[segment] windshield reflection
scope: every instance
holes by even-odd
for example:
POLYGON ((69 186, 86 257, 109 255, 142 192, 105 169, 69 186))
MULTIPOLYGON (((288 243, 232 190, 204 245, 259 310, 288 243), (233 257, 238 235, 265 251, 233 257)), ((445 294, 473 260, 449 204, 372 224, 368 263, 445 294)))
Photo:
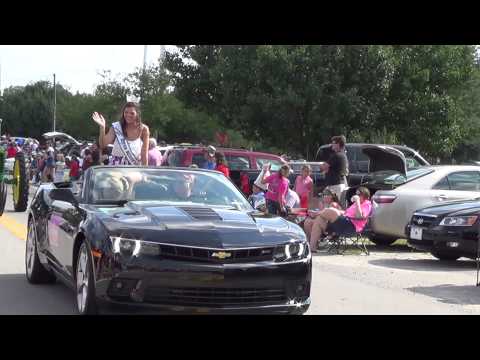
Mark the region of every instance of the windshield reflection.
POLYGON ((103 204, 122 205, 129 201, 154 202, 161 202, 167 205, 185 205, 220 206, 226 208, 240 210, 252 210, 251 206, 234 185, 221 174, 196 170, 153 169, 149 168, 135 168, 101 167, 93 170, 90 201, 94 204, 103 204))

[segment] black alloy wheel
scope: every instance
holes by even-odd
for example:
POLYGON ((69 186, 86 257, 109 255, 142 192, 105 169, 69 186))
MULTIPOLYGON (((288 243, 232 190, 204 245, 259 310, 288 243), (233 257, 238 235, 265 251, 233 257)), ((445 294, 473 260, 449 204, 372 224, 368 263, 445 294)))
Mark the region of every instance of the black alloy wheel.
POLYGON ((33 219, 29 223, 27 236, 26 243, 25 262, 26 272, 26 276, 28 281, 33 284, 43 284, 54 283, 56 279, 55 275, 46 269, 41 263, 38 254, 37 241, 36 236, 35 225, 33 219))
POLYGON ((98 313, 95 297, 95 290, 93 274, 93 266, 92 259, 87 243, 83 242, 80 247, 76 262, 76 274, 75 278, 76 288, 76 297, 77 309, 80 315, 92 315, 98 313))

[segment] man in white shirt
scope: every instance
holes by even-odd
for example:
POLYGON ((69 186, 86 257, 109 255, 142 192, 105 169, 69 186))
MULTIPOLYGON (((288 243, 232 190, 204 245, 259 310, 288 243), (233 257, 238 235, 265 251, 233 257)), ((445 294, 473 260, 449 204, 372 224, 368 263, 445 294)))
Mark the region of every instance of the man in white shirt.
POLYGON ((296 208, 300 207, 300 199, 297 193, 291 189, 289 188, 286 195, 285 200, 286 198, 286 207, 290 208, 288 209, 296 208))

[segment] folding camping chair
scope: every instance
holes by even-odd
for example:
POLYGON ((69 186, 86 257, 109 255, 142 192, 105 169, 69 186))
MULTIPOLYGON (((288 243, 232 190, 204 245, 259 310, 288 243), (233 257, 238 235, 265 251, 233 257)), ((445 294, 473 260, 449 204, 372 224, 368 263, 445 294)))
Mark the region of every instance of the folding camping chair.
POLYGON ((368 239, 368 234, 371 233, 371 220, 373 216, 374 207, 372 205, 372 209, 367 217, 360 218, 357 220, 362 220, 367 219, 367 222, 361 232, 353 232, 351 233, 347 232, 335 235, 330 241, 331 243, 327 250, 328 253, 344 254, 348 247, 349 246, 348 242, 349 238, 351 242, 350 246, 358 249, 366 255, 370 254, 366 246, 368 239))

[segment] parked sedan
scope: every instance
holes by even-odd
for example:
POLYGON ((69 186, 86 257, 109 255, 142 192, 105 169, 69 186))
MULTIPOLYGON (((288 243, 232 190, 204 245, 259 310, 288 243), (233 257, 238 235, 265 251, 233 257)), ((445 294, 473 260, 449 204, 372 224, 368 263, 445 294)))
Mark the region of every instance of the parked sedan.
POLYGON ((434 256, 441 260, 455 260, 461 257, 476 258, 478 242, 478 232, 480 213, 480 198, 475 200, 465 201, 458 201, 445 204, 428 207, 415 211, 406 229, 408 236, 408 243, 413 247, 420 250, 429 252, 434 256))
POLYGON ((266 215, 253 209, 233 183, 219 172, 196 169, 97 166, 87 170, 82 188, 76 196, 70 183, 44 184, 40 186, 31 204, 28 219, 28 231, 25 262, 27 279, 32 283, 50 283, 58 279, 74 289, 79 314, 95 313, 100 310, 111 309, 111 305, 123 306, 124 310, 217 313, 286 313, 301 314, 309 308, 312 264, 310 251, 303 229, 279 217, 266 215))
POLYGON ((387 171, 379 171, 370 175, 364 185, 368 187, 374 195, 373 200, 378 205, 375 209, 372 221, 372 228, 373 234, 371 240, 378 244, 391 244, 397 239, 406 237, 405 229, 406 225, 410 220, 415 210, 443 202, 463 199, 468 200, 480 196, 480 169, 476 166, 428 166, 407 171, 402 169, 387 171))

